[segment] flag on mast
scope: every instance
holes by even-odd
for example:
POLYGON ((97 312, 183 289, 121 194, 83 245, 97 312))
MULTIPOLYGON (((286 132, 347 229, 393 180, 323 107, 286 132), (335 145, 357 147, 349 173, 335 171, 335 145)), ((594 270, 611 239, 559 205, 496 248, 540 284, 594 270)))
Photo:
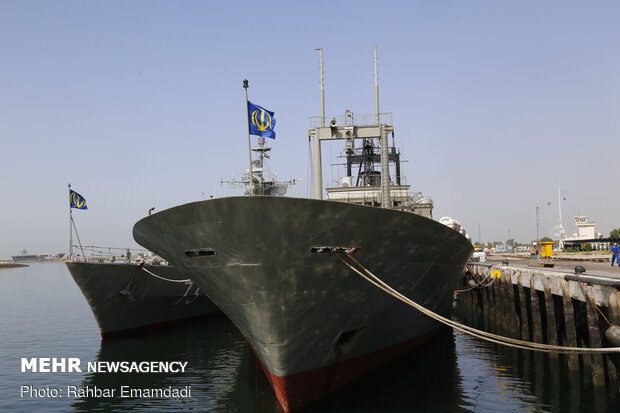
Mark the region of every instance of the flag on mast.
POLYGON ((86 203, 85 199, 79 194, 76 192, 72 190, 70 190, 70 208, 81 209, 86 210, 88 209, 86 203))
POLYGON ((276 135, 274 129, 276 122, 274 115, 275 113, 267 110, 260 106, 248 101, 248 118, 250 134, 275 139, 276 135))

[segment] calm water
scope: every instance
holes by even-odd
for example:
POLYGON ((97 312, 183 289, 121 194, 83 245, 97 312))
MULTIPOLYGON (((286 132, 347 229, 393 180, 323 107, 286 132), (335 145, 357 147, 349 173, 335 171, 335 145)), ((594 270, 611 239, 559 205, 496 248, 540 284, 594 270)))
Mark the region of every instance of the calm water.
MULTIPOLYGON (((242 337, 231 324, 222 318, 130 338, 101 342, 97 325, 85 300, 62 263, 32 265, 24 268, 0 269, 0 411, 15 412, 153 411, 266 412, 281 412, 262 371, 242 337), (187 361, 189 372, 173 374, 21 373, 20 363, 21 357, 79 357, 84 365, 90 361, 134 361, 151 360, 187 361), (192 397, 183 399, 101 398, 19 398, 22 384, 38 387, 65 388, 69 385, 114 388, 124 385, 139 388, 192 386, 192 397)), ((496 347, 447 330, 422 350, 343 389, 325 400, 308 407, 306 412, 358 412, 549 411, 620 411, 620 403, 617 393, 595 393, 584 377, 571 378, 562 366, 542 355, 496 347)))

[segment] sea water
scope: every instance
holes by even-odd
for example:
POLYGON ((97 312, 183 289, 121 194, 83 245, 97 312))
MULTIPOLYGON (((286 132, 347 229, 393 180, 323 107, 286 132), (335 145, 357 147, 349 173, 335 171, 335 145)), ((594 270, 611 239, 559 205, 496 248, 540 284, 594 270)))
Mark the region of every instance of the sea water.
MULTIPOLYGON (((219 412, 282 412, 258 363, 241 335, 232 324, 222 317, 120 339, 101 341, 99 330, 88 305, 63 263, 42 263, 20 268, 0 269, 0 412, 92 412, 152 411, 177 412, 196 411, 219 412), (184 371, 166 372, 128 372, 88 371, 88 363, 101 363, 106 366, 123 361, 136 365, 142 362, 187 363, 184 371), (23 370, 22 359, 39 361, 48 359, 57 361, 56 372, 33 372, 31 368, 23 370), (158 397, 121 393, 122 388, 178 390, 158 397), (62 358, 80 359, 81 371, 62 372, 59 363, 62 358)), ((620 411, 618 392, 593 390, 589 381, 583 375, 571 376, 561 363, 542 354, 502 348, 447 329, 425 346, 404 358, 361 379, 304 409, 309 412, 442 412, 465 411, 484 412, 507 411, 620 411)), ((46 367, 54 371, 52 361, 46 367)))

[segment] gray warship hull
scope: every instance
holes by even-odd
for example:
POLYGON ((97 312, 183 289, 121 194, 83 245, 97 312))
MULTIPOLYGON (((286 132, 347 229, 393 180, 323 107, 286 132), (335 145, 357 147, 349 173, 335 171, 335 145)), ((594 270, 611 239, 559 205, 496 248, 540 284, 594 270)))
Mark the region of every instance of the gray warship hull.
POLYGON ((425 307, 444 315, 450 313, 455 284, 472 252, 472 245, 459 233, 432 220, 408 212, 321 200, 259 196, 213 199, 178 206, 142 219, 133 228, 134 239, 143 246, 183 269, 234 323, 244 335, 257 355, 284 410, 293 410, 402 355, 430 337, 440 327, 435 321, 379 290, 348 268, 333 254, 313 254, 313 247, 329 246, 356 247, 355 258, 389 285, 425 307))
MULTIPOLYGON (((125 263, 106 263, 66 262, 67 268, 89 304, 100 329, 103 338, 125 335, 218 314, 220 310, 191 281, 183 282, 170 282, 155 277, 141 270, 141 265, 125 263)), ((172 266, 146 265, 146 269, 161 277, 173 280, 188 279, 179 269, 172 266)))

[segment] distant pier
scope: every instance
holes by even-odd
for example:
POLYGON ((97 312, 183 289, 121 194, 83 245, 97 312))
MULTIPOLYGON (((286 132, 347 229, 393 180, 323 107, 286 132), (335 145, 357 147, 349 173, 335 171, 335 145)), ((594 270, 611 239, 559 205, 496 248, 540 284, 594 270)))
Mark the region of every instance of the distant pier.
POLYGON ((29 265, 13 262, 15 261, 9 260, 0 260, 0 269, 5 268, 25 267, 29 265))

